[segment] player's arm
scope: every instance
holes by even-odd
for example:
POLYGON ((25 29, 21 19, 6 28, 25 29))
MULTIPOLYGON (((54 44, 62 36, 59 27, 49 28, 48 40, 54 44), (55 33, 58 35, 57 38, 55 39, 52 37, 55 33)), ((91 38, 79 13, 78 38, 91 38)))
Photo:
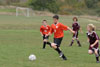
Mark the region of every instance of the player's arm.
POLYGON ((100 40, 96 40, 91 46, 92 47, 94 47, 99 41, 100 40))
POLYGON ((75 31, 73 31, 69 26, 68 28, 67 26, 68 30, 70 30, 70 33, 71 31, 74 35, 75 31))
POLYGON ((62 24, 61 25, 62 29, 65 30, 70 30, 74 35, 75 32, 69 27, 62 24))
POLYGON ((41 36, 43 36, 42 29, 43 28, 40 28, 40 32, 41 36))
POLYGON ((41 36, 43 36, 42 32, 40 32, 41 36))
POLYGON ((88 38, 87 41, 88 42, 91 40, 88 38))
POLYGON ((90 46, 93 47, 99 42, 99 38, 97 34, 95 32, 94 35, 95 39, 96 37, 96 41, 90 46))
POLYGON ((51 34, 55 31, 54 30, 52 27, 51 25, 49 35, 53 35, 51 34))
POLYGON ((83 33, 81 26, 80 28, 80 32, 83 33))
POLYGON ((52 35, 50 34, 51 28, 52 27, 49 27, 49 31, 47 35, 46 33, 46 36, 52 35))

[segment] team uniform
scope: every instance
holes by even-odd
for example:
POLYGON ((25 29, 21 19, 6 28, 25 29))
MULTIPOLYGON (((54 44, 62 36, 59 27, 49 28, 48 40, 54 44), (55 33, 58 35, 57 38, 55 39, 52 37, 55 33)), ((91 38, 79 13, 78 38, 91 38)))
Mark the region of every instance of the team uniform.
POLYGON ((62 31, 67 30, 68 30, 68 27, 62 24, 63 23, 58 23, 56 24, 52 24, 51 27, 51 33, 55 32, 54 33, 54 43, 58 46, 56 47, 60 47, 60 45, 64 36, 64 32, 62 31))
MULTIPOLYGON (((78 22, 74 22, 72 25, 73 31, 75 31, 75 32, 72 37, 75 38, 79 46, 80 48, 81 46, 80 41, 77 39, 78 37, 79 32, 78 32, 80 28, 80 24, 79 26, 78 22)), ((72 40, 70 44, 70 46, 72 46, 74 42, 74 40, 72 40)))
POLYGON ((48 34, 50 31, 50 26, 48 25, 45 27, 43 24, 40 28, 40 31, 43 35, 43 40, 46 39, 47 39, 49 38, 50 37, 45 35, 48 34))
MULTIPOLYGON (((49 38, 50 37, 45 35, 50 33, 50 31, 51 27, 49 25, 45 26, 43 24, 40 28, 40 31, 43 35, 43 40, 46 39, 48 40, 49 38)), ((51 43, 47 41, 48 42, 43 42, 43 50, 45 48, 46 44, 51 45, 51 43)))
POLYGON ((76 22, 75 21, 72 25, 73 31, 75 31, 75 34, 73 34, 73 38, 78 38, 78 32, 80 28, 80 25, 76 22))
POLYGON ((91 45, 95 43, 96 40, 99 40, 99 38, 95 31, 90 32, 92 33, 88 32, 87 31, 87 36, 89 39, 89 44, 90 42, 89 49, 90 50, 94 51, 93 52, 93 54, 96 49, 98 54, 95 54, 97 63, 100 63, 99 60, 100 53, 99 48, 99 43, 95 44, 95 46, 91 47, 91 45))
POLYGON ((98 49, 99 45, 99 43, 97 43, 92 49, 91 45, 97 40, 99 40, 99 38, 95 31, 91 32, 93 33, 87 32, 87 36, 89 39, 89 44, 90 42, 89 49, 90 50, 98 49))

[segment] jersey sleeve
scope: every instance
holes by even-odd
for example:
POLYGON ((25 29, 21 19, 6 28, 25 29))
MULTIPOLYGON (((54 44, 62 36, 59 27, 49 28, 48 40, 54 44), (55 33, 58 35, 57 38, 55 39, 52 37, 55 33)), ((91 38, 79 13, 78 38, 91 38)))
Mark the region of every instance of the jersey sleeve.
POLYGON ((42 27, 40 27, 40 32, 42 32, 42 27))
POLYGON ((96 40, 99 40, 99 37, 96 33, 95 31, 93 34, 96 40))
POLYGON ((80 28, 80 27, 79 23, 76 24, 78 31, 80 28))
POLYGON ((61 28, 64 30, 68 30, 68 26, 62 25, 64 24, 60 24, 61 28))
POLYGON ((54 31, 53 26, 51 24, 50 33, 52 34, 54 31))

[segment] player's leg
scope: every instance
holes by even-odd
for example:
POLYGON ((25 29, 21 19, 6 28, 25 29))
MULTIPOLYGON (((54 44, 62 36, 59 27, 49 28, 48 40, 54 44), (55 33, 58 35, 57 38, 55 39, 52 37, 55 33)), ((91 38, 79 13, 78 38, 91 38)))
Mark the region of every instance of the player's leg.
POLYGON ((95 49, 94 51, 96 58, 97 64, 99 61, 99 56, 98 49, 95 49))
POLYGON ((62 56, 63 60, 67 60, 67 59, 61 50, 57 45, 58 44, 53 43, 51 44, 52 48, 53 48, 57 51, 61 58, 62 56))
POLYGON ((44 39, 43 42, 43 49, 45 49, 47 41, 47 39, 44 39))
POLYGON ((47 43, 50 47, 51 45, 52 44, 48 41, 49 37, 48 35, 46 38, 45 36, 46 40, 46 45, 47 43))
POLYGON ((75 38, 73 37, 71 42, 69 46, 72 46, 74 42, 75 38))
POLYGON ((67 60, 67 59, 64 55, 60 48, 59 48, 62 41, 62 38, 54 38, 54 43, 51 44, 52 47, 57 51, 61 58, 62 56, 63 60, 67 60))
POLYGON ((76 38, 77 43, 80 48, 81 46, 81 44, 78 38, 76 38))
POLYGON ((76 32, 76 40, 79 47, 81 47, 81 44, 78 38, 78 32, 76 32))

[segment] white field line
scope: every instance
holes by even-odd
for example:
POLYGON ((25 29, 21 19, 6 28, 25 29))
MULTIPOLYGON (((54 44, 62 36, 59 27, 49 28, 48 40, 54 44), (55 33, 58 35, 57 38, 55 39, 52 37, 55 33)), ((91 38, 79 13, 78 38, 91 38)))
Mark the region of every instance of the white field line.
POLYGON ((96 23, 100 23, 99 21, 88 19, 89 22, 96 23))

